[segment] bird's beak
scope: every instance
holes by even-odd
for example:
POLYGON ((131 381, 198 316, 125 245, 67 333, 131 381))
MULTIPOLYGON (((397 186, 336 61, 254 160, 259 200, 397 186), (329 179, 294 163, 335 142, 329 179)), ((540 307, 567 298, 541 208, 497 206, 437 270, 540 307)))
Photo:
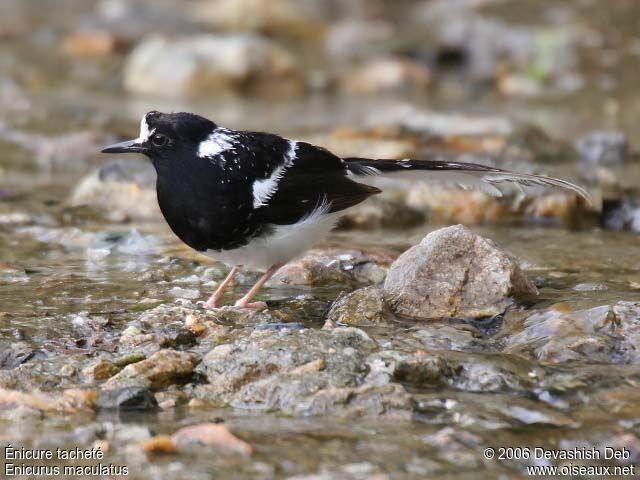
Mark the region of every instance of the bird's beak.
POLYGON ((111 145, 102 149, 102 153, 145 153, 147 150, 139 140, 140 139, 135 139, 111 145))

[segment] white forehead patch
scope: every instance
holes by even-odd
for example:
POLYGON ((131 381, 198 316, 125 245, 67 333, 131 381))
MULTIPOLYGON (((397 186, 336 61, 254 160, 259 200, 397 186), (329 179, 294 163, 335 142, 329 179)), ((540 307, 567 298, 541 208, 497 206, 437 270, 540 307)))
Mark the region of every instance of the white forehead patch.
POLYGON ((140 126, 140 131, 138 139, 137 138, 138 143, 143 143, 147 141, 148 141, 149 137, 155 132, 155 129, 150 130, 146 119, 146 115, 142 117, 142 118, 140 126))
POLYGON ((205 157, 214 157, 227 150, 233 150, 235 147, 235 140, 228 130, 221 128, 216 128, 212 134, 205 140, 200 143, 198 149, 198 156, 202 158, 205 157))

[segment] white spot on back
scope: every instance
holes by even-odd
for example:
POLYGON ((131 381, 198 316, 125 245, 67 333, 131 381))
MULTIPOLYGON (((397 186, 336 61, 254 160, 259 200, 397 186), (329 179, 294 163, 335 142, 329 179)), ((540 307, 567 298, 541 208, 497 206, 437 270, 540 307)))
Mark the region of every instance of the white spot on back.
POLYGON ((198 156, 202 158, 207 157, 214 157, 227 150, 234 150, 236 143, 235 139, 228 129, 216 128, 212 134, 205 140, 201 142, 198 148, 198 156))
POLYGON ((284 175, 286 171, 293 163, 296 157, 297 142, 290 140, 289 143, 289 149, 285 155, 284 162, 274 170, 268 178, 256 180, 253 184, 253 207, 256 208, 266 205, 276 192, 278 187, 278 183, 284 175))

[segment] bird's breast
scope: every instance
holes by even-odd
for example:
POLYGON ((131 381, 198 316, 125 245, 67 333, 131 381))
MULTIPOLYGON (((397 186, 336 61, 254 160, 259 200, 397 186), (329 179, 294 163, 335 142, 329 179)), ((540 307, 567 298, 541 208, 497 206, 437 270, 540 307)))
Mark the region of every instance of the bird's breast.
POLYGON ((158 203, 165 219, 172 230, 184 243, 199 251, 236 248, 244 245, 260 231, 260 226, 255 217, 249 188, 230 182, 221 182, 220 178, 213 179, 205 177, 167 180, 163 180, 159 177, 157 185, 158 203))

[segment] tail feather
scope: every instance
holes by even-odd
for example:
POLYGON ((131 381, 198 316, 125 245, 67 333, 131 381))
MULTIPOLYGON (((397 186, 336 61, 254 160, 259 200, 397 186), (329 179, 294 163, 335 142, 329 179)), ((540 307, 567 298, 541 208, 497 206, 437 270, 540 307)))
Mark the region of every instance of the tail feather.
POLYGON ((552 187, 565 189, 574 192, 591 204, 592 199, 588 192, 581 187, 567 181, 546 176, 513 172, 475 163, 454 162, 433 160, 416 160, 412 159, 396 160, 384 159, 344 158, 349 173, 363 183, 367 183, 367 177, 387 177, 414 181, 418 180, 434 182, 440 184, 454 184, 464 189, 479 189, 495 196, 502 196, 501 186, 505 183, 512 183, 519 187, 552 187))

